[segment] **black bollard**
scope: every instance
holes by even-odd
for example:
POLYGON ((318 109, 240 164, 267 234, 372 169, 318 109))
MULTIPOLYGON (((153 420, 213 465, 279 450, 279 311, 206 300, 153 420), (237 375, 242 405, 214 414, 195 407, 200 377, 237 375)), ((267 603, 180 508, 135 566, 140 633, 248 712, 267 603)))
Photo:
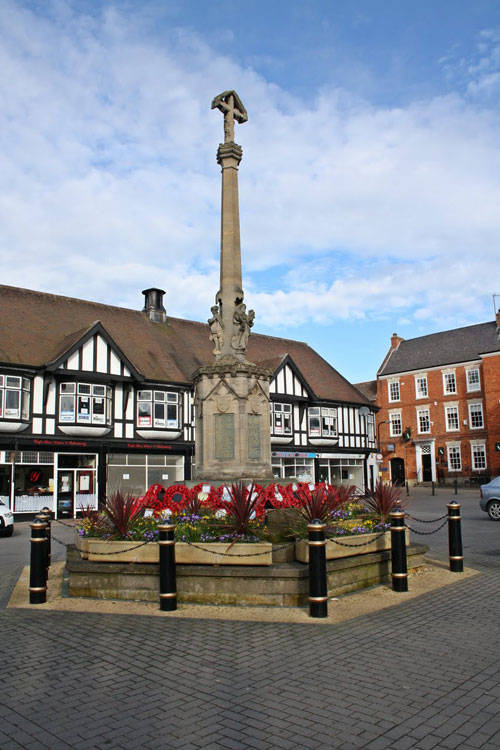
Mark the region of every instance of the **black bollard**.
POLYGON ((175 611, 177 607, 176 573, 175 552, 175 525, 167 521, 158 525, 159 535, 159 563, 160 609, 163 611, 175 611))
POLYGON ((448 511, 449 552, 449 567, 451 572, 463 572, 464 567, 463 562, 463 554, 461 530, 460 504, 456 501, 453 501, 447 505, 448 511))
POLYGON ((309 538, 308 542, 309 548, 309 613, 310 617, 321 618, 328 616, 327 574, 326 569, 326 552, 325 525, 319 519, 314 519, 308 526, 309 538))
POLYGON ((30 525, 31 530, 30 571, 29 600, 30 604, 46 603, 47 582, 46 551, 46 524, 40 521, 36 521, 30 525))
POLYGON ((457 495, 458 493, 458 482, 456 478, 455 478, 453 483, 454 485, 454 494, 457 495))
POLYGON ((407 480, 405 484, 406 486, 406 494, 408 497, 409 493, 409 484, 407 480))
POLYGON ((391 527, 391 547, 392 569, 392 585, 393 591, 400 592, 404 592, 408 591, 408 580, 406 550, 406 536, 405 531, 404 512, 397 510, 390 513, 391 527))
POLYGON ((432 493, 431 491, 432 496, 435 496, 435 483, 436 482, 432 481, 432 493))

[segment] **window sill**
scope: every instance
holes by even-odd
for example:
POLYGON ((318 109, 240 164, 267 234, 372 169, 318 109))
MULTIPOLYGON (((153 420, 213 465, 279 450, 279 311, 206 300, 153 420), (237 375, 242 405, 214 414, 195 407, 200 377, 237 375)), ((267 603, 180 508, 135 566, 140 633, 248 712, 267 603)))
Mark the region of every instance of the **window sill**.
POLYGON ((78 436, 99 437, 108 434, 112 428, 108 426, 77 425, 59 424, 58 427, 61 432, 69 436, 78 436))
POLYGON ((0 421, 0 432, 20 432, 28 428, 30 422, 25 422, 10 420, 6 420, 4 421, 0 421))

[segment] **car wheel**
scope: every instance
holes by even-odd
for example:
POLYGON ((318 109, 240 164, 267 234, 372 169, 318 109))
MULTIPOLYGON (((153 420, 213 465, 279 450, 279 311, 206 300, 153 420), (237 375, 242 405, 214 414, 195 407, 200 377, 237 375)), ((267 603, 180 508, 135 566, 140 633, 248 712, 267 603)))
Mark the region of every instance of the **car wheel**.
POLYGON ((487 507, 487 511, 490 518, 491 519, 496 521, 500 521, 500 500, 495 499, 489 502, 487 507))
POLYGON ((11 525, 3 529, 3 536, 7 537, 11 537, 13 534, 14 527, 15 526, 11 525))

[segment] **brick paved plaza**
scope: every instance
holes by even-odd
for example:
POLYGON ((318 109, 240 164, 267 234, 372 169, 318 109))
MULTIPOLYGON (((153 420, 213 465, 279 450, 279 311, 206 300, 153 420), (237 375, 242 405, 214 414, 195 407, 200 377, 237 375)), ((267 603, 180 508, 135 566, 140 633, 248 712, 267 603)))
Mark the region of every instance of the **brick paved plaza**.
MULTIPOLYGON (((231 750, 325 748, 382 750, 386 748, 477 748, 496 750, 500 747, 499 620, 500 527, 478 509, 477 491, 458 498, 462 503, 466 564, 473 564, 481 574, 386 610, 334 626, 157 618, 125 615, 5 609, 5 600, 19 566, 14 559, 2 558, 10 540, 0 539, 2 578, 0 704, 0 746, 4 750, 140 748, 231 750)), ((419 490, 410 511, 419 517, 441 516, 449 495, 442 491, 432 499, 428 490, 419 490)), ((446 555, 446 531, 427 538, 435 557, 446 555)))

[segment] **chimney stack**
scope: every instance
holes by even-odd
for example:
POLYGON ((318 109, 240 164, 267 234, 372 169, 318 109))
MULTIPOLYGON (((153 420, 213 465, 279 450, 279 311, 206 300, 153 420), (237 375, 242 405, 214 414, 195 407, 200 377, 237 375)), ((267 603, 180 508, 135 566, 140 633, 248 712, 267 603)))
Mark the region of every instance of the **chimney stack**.
POLYGON ((163 297, 166 291, 156 288, 150 288, 142 291, 145 297, 145 304, 143 310, 147 315, 151 321, 158 323, 162 323, 166 322, 166 311, 163 305, 163 297))
POLYGON ((391 338, 391 349, 397 349, 402 341, 405 339, 397 335, 397 333, 393 333, 392 337, 391 338))
POLYGON ((500 308, 496 313, 496 320, 497 332, 499 339, 500 337, 500 308))

